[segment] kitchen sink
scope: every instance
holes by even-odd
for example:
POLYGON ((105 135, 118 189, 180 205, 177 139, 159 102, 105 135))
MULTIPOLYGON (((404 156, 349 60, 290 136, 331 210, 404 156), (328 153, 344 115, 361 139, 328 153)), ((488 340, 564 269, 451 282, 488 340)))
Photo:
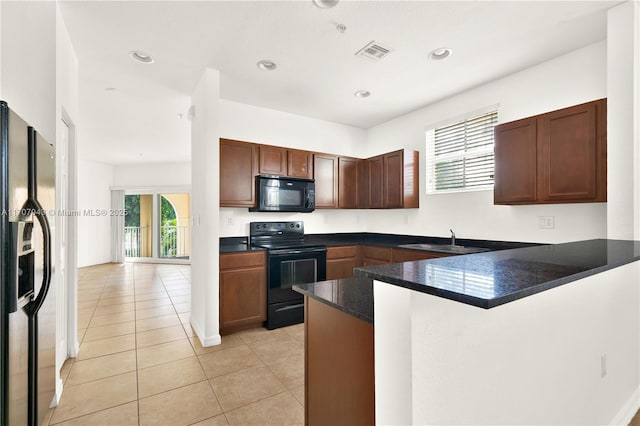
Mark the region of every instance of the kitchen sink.
POLYGON ((469 247, 457 245, 441 244, 406 244, 404 245, 399 245, 400 248, 404 248, 421 250, 454 254, 469 254, 490 251, 490 249, 478 247, 469 247))

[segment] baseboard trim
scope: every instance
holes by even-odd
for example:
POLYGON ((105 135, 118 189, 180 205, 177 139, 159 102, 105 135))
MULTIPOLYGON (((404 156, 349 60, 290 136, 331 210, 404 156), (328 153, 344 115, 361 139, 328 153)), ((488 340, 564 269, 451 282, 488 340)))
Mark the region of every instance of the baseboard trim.
POLYGON ((205 347, 213 346, 221 344, 221 337, 219 333, 212 336, 206 336, 200 325, 193 320, 193 317, 191 317, 190 322, 191 326, 193 329, 202 346, 205 347))
POLYGON ((60 401, 61 396, 62 396, 64 384, 61 378, 57 378, 56 392, 53 397, 51 402, 49 408, 53 408, 57 407, 60 401))
POLYGON ((640 407, 640 386, 635 389, 635 390, 613 419, 609 424, 614 425, 629 425, 632 419, 640 407))

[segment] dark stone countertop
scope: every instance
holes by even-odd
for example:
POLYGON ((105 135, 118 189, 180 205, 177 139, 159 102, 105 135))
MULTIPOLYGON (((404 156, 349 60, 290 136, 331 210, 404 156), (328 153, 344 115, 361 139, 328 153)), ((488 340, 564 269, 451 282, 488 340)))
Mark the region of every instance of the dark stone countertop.
POLYGON ((373 284, 372 280, 360 277, 354 278, 331 280, 306 284, 293 285, 293 289, 296 291, 365 321, 373 325, 374 317, 373 284))
POLYGON ((514 249, 393 264, 356 268, 356 275, 388 283, 483 308, 491 308, 611 269, 640 260, 640 241, 597 239, 592 240, 514 249))
MULTIPOLYGON (((330 247, 334 247, 352 245, 373 245, 389 247, 395 247, 406 244, 418 244, 422 243, 431 244, 450 244, 450 238, 390 234, 372 233, 339 233, 335 234, 306 234, 303 241, 313 244, 322 244, 330 247)), ((533 246, 539 245, 531 243, 465 239, 459 238, 455 240, 457 244, 470 247, 481 247, 493 250, 501 250, 533 246)), ((220 239, 220 253, 227 253, 263 250, 262 248, 253 247, 247 243, 248 237, 224 237, 220 239)))

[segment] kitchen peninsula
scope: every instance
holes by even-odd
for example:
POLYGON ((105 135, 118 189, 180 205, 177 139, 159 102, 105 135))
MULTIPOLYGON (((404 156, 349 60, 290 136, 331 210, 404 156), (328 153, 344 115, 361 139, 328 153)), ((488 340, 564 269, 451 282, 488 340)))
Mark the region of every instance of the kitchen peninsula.
POLYGON ((356 271, 357 275, 374 280, 376 422, 383 424, 611 424, 622 420, 629 409, 635 411, 635 401, 631 398, 638 388, 640 272, 640 242, 616 240, 592 240, 363 268, 356 271))
MULTIPOLYGON (((357 268, 358 282, 331 281, 296 286, 313 310, 321 304, 337 318, 350 315, 363 323, 375 323, 375 416, 377 424, 560 424, 619 423, 630 403, 623 398, 632 394, 637 378, 640 266, 640 242, 615 240, 592 240, 469 255, 357 268), (375 280, 373 286, 365 283, 364 278, 375 280)), ((306 325, 312 333, 316 326, 311 315, 306 325)), ((311 393, 307 400, 316 400, 311 393)))

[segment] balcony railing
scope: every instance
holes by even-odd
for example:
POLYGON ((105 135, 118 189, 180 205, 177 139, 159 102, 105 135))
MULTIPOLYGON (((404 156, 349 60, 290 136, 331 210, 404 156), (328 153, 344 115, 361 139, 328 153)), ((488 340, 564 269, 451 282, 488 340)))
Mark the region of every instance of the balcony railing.
MULTIPOLYGON (((190 226, 163 226, 160 228, 159 245, 159 257, 166 258, 188 258, 190 245, 190 226)), ((151 236, 149 233, 149 227, 135 227, 129 226, 125 228, 124 242, 125 248, 125 257, 151 257, 151 236)))
POLYGON ((124 241, 125 249, 125 257, 149 257, 150 253, 145 253, 145 247, 150 247, 150 244, 147 243, 148 239, 148 226, 144 227, 138 227, 126 226, 125 229, 124 241))
POLYGON ((190 226, 162 226, 160 229, 160 257, 181 258, 189 258, 190 234, 190 226))

